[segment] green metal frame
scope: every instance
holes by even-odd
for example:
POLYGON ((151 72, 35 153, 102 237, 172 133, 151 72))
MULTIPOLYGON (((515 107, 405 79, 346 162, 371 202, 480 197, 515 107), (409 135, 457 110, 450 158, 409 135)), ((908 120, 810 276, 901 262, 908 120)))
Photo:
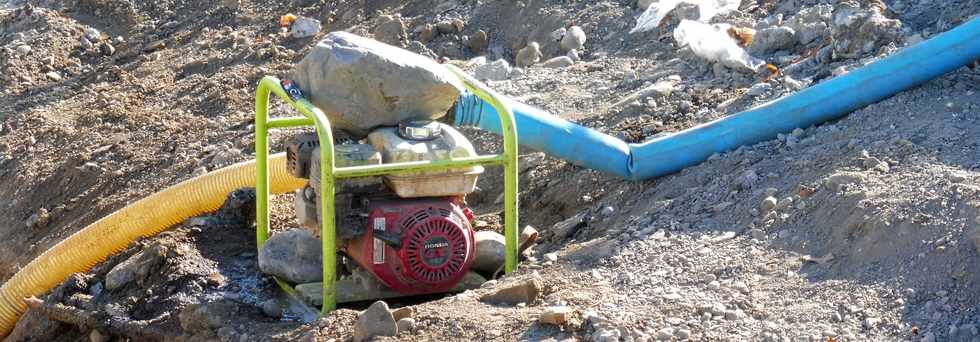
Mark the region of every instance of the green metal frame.
MULTIPOLYGON (((337 168, 334 163, 334 147, 331 126, 325 114, 305 99, 291 100, 276 77, 266 76, 259 83, 256 95, 255 145, 256 149, 256 231, 257 245, 260 250, 269 235, 269 196, 268 133, 269 129, 315 126, 320 144, 321 196, 321 237, 323 253, 323 305, 320 314, 325 314, 336 308, 336 242, 334 209, 335 204, 334 183, 339 179, 374 176, 406 171, 434 171, 483 165, 504 165, 504 187, 505 273, 516 271, 518 242, 518 198, 518 146, 515 121, 511 109, 504 103, 498 100, 495 93, 454 66, 446 66, 459 77, 467 89, 492 105, 500 115, 505 150, 501 154, 433 161, 423 161, 337 168), (303 115, 283 118, 268 118, 268 111, 270 94, 274 94, 303 115)), ((291 296, 296 296, 296 290, 283 280, 275 279, 280 287, 291 296)))

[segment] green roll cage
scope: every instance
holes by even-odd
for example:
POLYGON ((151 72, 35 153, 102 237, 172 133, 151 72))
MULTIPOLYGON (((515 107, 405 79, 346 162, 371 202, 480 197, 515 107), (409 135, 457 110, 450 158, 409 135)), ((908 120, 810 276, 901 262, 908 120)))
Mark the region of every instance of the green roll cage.
MULTIPOLYGON (((504 165, 504 203, 505 273, 516 271, 518 254, 518 146, 515 122, 511 109, 504 103, 498 100, 497 94, 456 67, 448 65, 446 67, 459 78, 467 89, 492 105, 500 115, 504 148, 502 154, 440 160, 408 162, 365 166, 339 167, 334 166, 334 141, 330 123, 324 113, 304 98, 293 100, 275 77, 267 76, 260 80, 256 94, 255 144, 257 169, 256 176, 256 232, 257 246, 260 251, 269 236, 269 200, 268 133, 270 129, 314 126, 320 143, 321 196, 321 236, 323 255, 323 283, 321 316, 336 308, 336 263, 335 206, 334 182, 339 179, 376 176, 405 171, 433 171, 484 165, 504 165), (273 93, 303 115, 283 118, 268 118, 269 97, 273 93)), ((288 283, 276 278, 278 285, 288 294, 294 298, 298 297, 296 290, 288 283)))

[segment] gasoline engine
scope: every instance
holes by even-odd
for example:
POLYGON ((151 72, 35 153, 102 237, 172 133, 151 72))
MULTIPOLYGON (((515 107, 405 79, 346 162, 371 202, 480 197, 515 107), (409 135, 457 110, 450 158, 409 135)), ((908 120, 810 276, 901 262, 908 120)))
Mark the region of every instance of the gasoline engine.
MULTIPOLYGON (((338 252, 344 256, 349 268, 366 271, 385 286, 402 295, 412 295, 445 292, 461 281, 473 262, 475 255, 474 231, 470 225, 474 214, 466 206, 465 195, 474 190, 478 175, 484 171, 481 165, 467 168, 435 172, 425 171, 400 172, 381 177, 338 180, 335 186, 336 233, 338 252)), ((342 167, 441 159, 476 156, 472 144, 459 132, 450 126, 435 121, 408 120, 395 127, 376 128, 362 141, 335 144, 335 166, 342 167)), ((315 133, 303 133, 289 138, 286 144, 288 169, 293 176, 309 179, 307 186, 295 193, 295 207, 298 219, 302 226, 318 234, 320 229, 320 153, 315 133)))

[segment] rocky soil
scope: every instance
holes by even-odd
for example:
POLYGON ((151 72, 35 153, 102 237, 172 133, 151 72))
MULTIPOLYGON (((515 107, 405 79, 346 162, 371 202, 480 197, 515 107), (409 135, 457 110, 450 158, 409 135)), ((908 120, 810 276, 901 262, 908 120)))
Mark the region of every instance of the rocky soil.
MULTIPOLYGON (((36 303, 7 340, 276 340, 337 341, 397 333, 379 340, 563 340, 980 341, 980 158, 980 70, 965 68, 830 123, 794 130, 772 140, 725 153, 676 174, 643 182, 627 182, 525 149, 521 158, 521 222, 539 229, 543 241, 526 253, 519 271, 462 294, 347 306, 307 325, 270 280, 257 272, 253 228, 234 214, 236 204, 213 216, 192 219, 158 236, 138 242, 86 274, 77 274, 36 303)), ((711 43, 748 52, 720 58, 680 43, 677 27, 698 27, 699 6, 684 2, 647 30, 632 32, 650 1, 310 1, 44 0, 0 2, 0 281, 64 237, 129 202, 196 175, 253 157, 253 87, 263 75, 285 76, 316 41, 330 31, 347 30, 463 67, 501 92, 565 118, 635 143, 729 115, 847 72, 967 21, 980 12, 978 1, 745 0, 708 20, 722 28, 711 43), (288 12, 322 21, 315 35, 283 33, 279 19, 288 12), (758 59, 770 65, 746 69, 758 59)), ((489 170, 470 199, 479 215, 480 229, 499 229, 499 171, 489 170)), ((297 227, 288 196, 275 199, 273 227, 297 227)), ((497 136, 466 130, 483 151, 498 150, 497 136)), ((271 136, 278 150, 285 132, 271 136)))

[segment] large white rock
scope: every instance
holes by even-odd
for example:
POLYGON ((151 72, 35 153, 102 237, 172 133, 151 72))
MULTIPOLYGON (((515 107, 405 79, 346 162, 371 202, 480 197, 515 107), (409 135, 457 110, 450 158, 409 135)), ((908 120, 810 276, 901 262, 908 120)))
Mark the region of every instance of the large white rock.
POLYGON ((479 231, 475 233, 476 254, 471 269, 481 272, 491 274, 495 272, 504 264, 505 256, 505 239, 503 235, 492 231, 479 231))
POLYGON ((316 238, 308 230, 295 229, 272 235, 265 243, 259 253, 258 257, 260 270, 264 273, 276 276, 292 283, 307 283, 318 282, 322 280, 322 246, 320 240, 316 238))
POLYGON ((479 80, 501 81, 509 79, 512 71, 512 69, 507 61, 502 59, 500 59, 495 61, 478 66, 473 71, 473 76, 479 80))
POLYGON ((329 118, 333 127, 346 130, 357 136, 365 136, 374 126, 392 126, 405 119, 425 118, 436 119, 444 116, 454 102, 462 88, 460 81, 449 70, 430 59, 403 49, 345 32, 332 32, 321 41, 297 64, 292 77, 312 103, 321 109, 329 118))
POLYGON ((585 32, 581 27, 577 26, 571 26, 567 31, 560 43, 562 51, 566 52, 572 50, 581 50, 585 43, 587 38, 585 32))

